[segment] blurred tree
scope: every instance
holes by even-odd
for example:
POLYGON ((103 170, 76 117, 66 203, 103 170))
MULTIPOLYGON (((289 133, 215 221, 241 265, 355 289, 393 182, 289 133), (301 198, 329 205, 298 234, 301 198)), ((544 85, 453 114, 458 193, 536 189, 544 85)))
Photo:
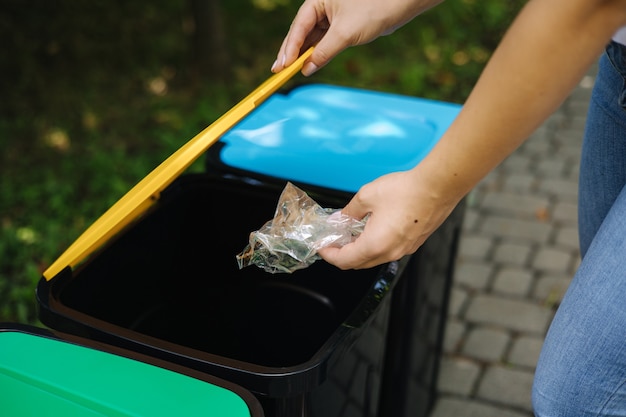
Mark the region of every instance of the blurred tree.
POLYGON ((230 70, 231 59, 227 42, 227 35, 225 30, 224 17, 221 7, 220 0, 190 0, 192 13, 194 24, 194 45, 193 49, 194 61, 196 68, 202 75, 206 75, 215 80, 221 81, 225 81, 229 79, 231 74, 230 70))

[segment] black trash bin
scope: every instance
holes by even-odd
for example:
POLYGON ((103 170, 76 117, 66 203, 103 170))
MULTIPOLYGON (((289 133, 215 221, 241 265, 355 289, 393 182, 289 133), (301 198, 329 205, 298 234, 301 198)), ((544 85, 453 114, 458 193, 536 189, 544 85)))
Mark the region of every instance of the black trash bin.
POLYGON ((266 416, 387 416, 389 410, 409 410, 411 392, 405 386, 417 387, 421 396, 414 416, 425 415, 432 401, 451 267, 461 215, 454 215, 416 255, 369 270, 341 271, 319 260, 310 267, 287 275, 269 274, 253 266, 239 270, 234 256, 246 245, 248 234, 272 218, 280 194, 287 180, 299 186, 323 207, 343 207, 359 185, 385 173, 411 167, 429 151, 458 110, 458 106, 386 94, 313 84, 274 95, 226 135, 216 150, 218 163, 210 163, 207 173, 182 175, 164 191, 147 213, 109 241, 86 261, 38 284, 37 293, 41 322, 54 329, 117 346, 204 372, 242 386, 258 397, 266 416), (410 362, 412 371, 401 368, 410 362))
MULTIPOLYGON (((319 84, 307 84, 276 94, 261 108, 224 136, 218 145, 209 150, 206 169, 225 175, 259 177, 263 175, 266 181, 279 182, 285 178, 325 187, 321 192, 342 191, 347 199, 365 183, 387 173, 411 168, 427 154, 458 113, 460 106, 455 104, 359 89, 319 84)), ((398 416, 416 417, 428 415, 436 396, 436 388, 449 298, 459 237, 465 209, 463 200, 445 222, 414 255, 405 260, 407 264, 391 294, 392 304, 386 332, 384 367, 379 388, 379 417, 398 416)))
MULTIPOLYGON (((267 416, 330 416, 349 415, 351 406, 365 411, 365 416, 373 416, 377 406, 379 381, 390 301, 388 296, 403 268, 404 262, 395 262, 371 270, 341 272, 326 263, 318 262, 308 268, 286 276, 269 274, 254 266, 239 270, 235 256, 244 246, 249 233, 272 217, 281 189, 277 185, 202 174, 182 176, 163 192, 158 203, 139 221, 74 271, 68 268, 49 281, 42 279, 37 289, 41 321, 51 328, 138 352, 204 372, 240 385, 256 395, 267 416)), ((308 192, 321 204, 336 206, 346 202, 308 192)))
POLYGON ((455 261, 465 208, 465 201, 462 201, 444 223, 411 258, 393 292, 386 351, 385 368, 381 389, 380 417, 387 416, 412 417, 429 415, 437 395, 436 391, 443 345, 449 298, 454 272, 455 261))

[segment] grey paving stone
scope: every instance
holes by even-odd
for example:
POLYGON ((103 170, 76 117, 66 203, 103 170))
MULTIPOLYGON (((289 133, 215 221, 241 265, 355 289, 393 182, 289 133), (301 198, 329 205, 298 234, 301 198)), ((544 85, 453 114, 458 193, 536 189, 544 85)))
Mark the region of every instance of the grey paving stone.
POLYGON ((564 201, 576 202, 578 193, 578 185, 576 181, 566 180, 562 179, 548 178, 540 181, 538 187, 539 191, 547 193, 549 195, 557 195, 564 201))
POLYGON ((589 74, 585 75, 580 81, 578 86, 570 95, 571 99, 579 99, 588 102, 591 95, 591 92, 595 83, 594 74, 591 72, 595 70, 592 68, 589 74))
POLYGON ((458 254, 459 258, 467 259, 484 260, 490 253, 493 246, 493 239, 488 237, 476 235, 469 235, 462 238, 459 245, 458 254))
POLYGON ((555 242, 558 247, 566 248, 571 250, 578 255, 579 246, 578 231, 578 227, 560 227, 557 231, 555 242))
POLYGON ((452 317, 456 317, 460 315, 463 308, 464 308, 468 298, 467 290, 462 289, 457 286, 453 286, 450 291, 448 310, 448 315, 452 317))
POLYGON ((567 273, 572 271, 574 257, 571 250, 566 250, 554 247, 542 247, 536 252, 531 264, 533 268, 543 271, 567 273))
POLYGON ((532 195, 517 194, 511 193, 492 193, 486 195, 484 200, 481 206, 483 210, 487 210, 494 213, 514 215, 514 217, 529 218, 534 218, 538 210, 544 209, 549 206, 549 201, 547 197, 540 197, 532 195))
MULTIPOLYGON (((557 132, 556 136, 559 142, 559 147, 558 152, 561 158, 569 162, 567 164, 579 164, 583 134, 583 129, 578 130, 578 128, 570 128, 570 130, 557 132)), ((568 173, 571 174, 573 168, 577 170, 580 166, 574 167, 570 165, 566 167, 568 173)), ((584 124, 585 118, 575 120, 575 124, 584 124)), ((569 176, 572 180, 577 181, 578 178, 569 176)))
POLYGON ((553 134, 554 129, 550 126, 554 122, 550 119, 545 123, 537 128, 529 137, 519 148, 519 151, 526 153, 531 153, 533 145, 542 143, 550 140, 553 134))
POLYGON ((556 203, 552 212, 552 216, 553 220, 561 224, 565 224, 577 226, 578 215, 577 210, 578 210, 576 202, 568 201, 562 201, 556 203))
POLYGON ((548 160, 538 161, 535 167, 535 172, 540 175, 551 176, 558 176, 563 175, 566 171, 567 166, 568 162, 564 159, 552 159, 548 160))
POLYGON ((562 108, 560 108, 551 115, 546 121, 543 126, 552 131, 563 125, 567 120, 568 118, 562 108))
POLYGON ((504 407, 469 399, 455 398, 446 396, 439 399, 436 403, 430 417, 532 417, 532 413, 527 413, 515 411, 504 407))
POLYGON ((458 285, 478 290, 482 289, 486 289, 493 272, 493 265, 485 263, 470 261, 460 260, 456 265, 455 269, 454 282, 458 285))
POLYGON ((580 252, 577 250, 575 250, 574 253, 573 258, 573 262, 571 270, 573 276, 579 267, 582 260, 580 256, 580 252))
POLYGON ((517 243, 505 241, 496 245, 493 256, 494 261, 500 264, 522 266, 526 264, 529 259, 533 245, 526 243, 517 243))
POLYGON ((480 188, 483 190, 496 190, 500 189, 500 185, 502 180, 502 169, 499 167, 495 167, 497 168, 490 172, 480 181, 480 188))
POLYGON ((570 169, 568 173, 568 178, 575 181, 579 178, 580 166, 577 162, 576 164, 572 164, 570 165, 570 169))
POLYGON ((515 174, 509 175, 504 179, 503 184, 503 190, 510 192, 530 192, 534 187, 536 183, 536 179, 535 175, 531 174, 519 173, 521 174, 515 174))
POLYGON ((550 274, 541 276, 536 280, 533 292, 533 297, 536 299, 541 300, 544 304, 549 306, 557 304, 563 297, 572 279, 571 275, 564 274, 560 275, 548 275, 550 274))
POLYGON ((531 393, 533 378, 533 373, 529 371, 505 367, 492 366, 488 368, 480 382, 477 394, 477 397, 497 403, 522 408, 532 412, 531 399, 531 393))
POLYGON ((540 244, 545 244, 550 236, 552 231, 552 225, 536 221, 519 219, 513 219, 508 216, 494 215, 482 222, 479 230, 487 236, 497 236, 503 238, 508 238, 514 241, 519 241, 532 242, 540 244))
POLYGON ((523 149, 523 153, 533 156, 542 156, 550 152, 550 142, 545 138, 549 138, 552 134, 552 131, 548 129, 542 129, 544 130, 539 130, 529 137, 529 138, 525 143, 523 149))
POLYGON ((456 353, 459 345, 465 333, 466 326, 465 326, 464 322, 455 319, 451 319, 447 321, 445 331, 443 345, 443 351, 447 353, 456 353))
POLYGON ((466 396, 470 395, 477 383, 481 370, 479 365, 474 362, 464 359, 453 357, 444 357, 441 362, 437 388, 439 392, 451 394, 456 394, 466 396))
POLYGON ((470 331, 462 350, 462 354, 468 357, 487 362, 499 362, 503 359, 505 350, 507 347, 511 338, 507 331, 482 327, 478 327, 470 331))
POLYGON ((480 294, 472 298, 465 316, 466 320, 474 323, 498 326, 516 331, 542 334, 546 331, 553 312, 548 308, 530 301, 503 298, 498 296, 484 294, 480 294))
POLYGON ((532 161, 533 160, 522 152, 515 152, 504 160, 501 165, 501 169, 503 169, 509 172, 519 172, 528 171, 529 168, 532 161))
POLYGON ((507 267, 497 271, 493 286, 493 291, 499 293, 523 296, 527 295, 531 289, 534 279, 533 273, 531 270, 514 267, 507 267))
POLYGON ((560 143, 567 143, 572 142, 581 145, 584 131, 584 126, 586 118, 586 110, 588 105, 588 101, 576 101, 568 100, 566 103, 566 120, 556 131, 557 135, 565 135, 565 139, 558 137, 560 139, 560 143), (577 114, 581 107, 584 107, 583 114, 577 114))
POLYGON ((570 154, 568 157, 568 164, 566 172, 564 179, 578 184, 578 180, 580 175, 580 153, 581 145, 570 145, 563 148, 562 152, 570 154))
POLYGON ((516 366, 527 367, 534 369, 536 366, 544 340, 543 337, 521 336, 515 340, 509 353, 507 359, 508 362, 516 366))
POLYGON ((467 232, 471 232, 476 230, 482 218, 478 210, 473 210, 470 208, 468 208, 464 215, 462 227, 463 231, 467 232))
POLYGON ((568 102, 569 110, 568 108, 567 123, 567 130, 571 132, 566 143, 578 144, 580 148, 583 141, 587 112, 590 100, 588 98, 584 100, 572 101, 568 102))

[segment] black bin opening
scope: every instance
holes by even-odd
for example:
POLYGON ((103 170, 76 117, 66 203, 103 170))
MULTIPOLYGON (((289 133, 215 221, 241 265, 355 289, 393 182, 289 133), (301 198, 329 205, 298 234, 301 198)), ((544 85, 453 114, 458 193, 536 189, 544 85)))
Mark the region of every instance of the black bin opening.
MULTIPOLYGON (((260 184, 202 174, 184 175, 165 191, 155 208, 72 274, 51 281, 51 295, 62 307, 125 329, 212 354, 262 366, 287 367, 307 362, 366 299, 380 277, 380 270, 342 271, 322 261, 290 274, 270 274, 254 266, 239 270, 235 257, 245 246, 250 232, 259 228, 272 217, 282 188, 277 185, 260 184)), ((341 207, 347 202, 344 198, 310 194, 323 207, 341 207)))

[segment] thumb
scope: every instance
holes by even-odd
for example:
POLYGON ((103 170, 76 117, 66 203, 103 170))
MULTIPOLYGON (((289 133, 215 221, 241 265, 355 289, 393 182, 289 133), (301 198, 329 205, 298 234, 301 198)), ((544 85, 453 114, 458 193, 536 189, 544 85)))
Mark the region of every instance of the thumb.
POLYGON ((371 210, 367 204, 360 198, 360 194, 358 192, 348 203, 341 211, 342 214, 346 215, 359 220, 370 214, 371 210))

